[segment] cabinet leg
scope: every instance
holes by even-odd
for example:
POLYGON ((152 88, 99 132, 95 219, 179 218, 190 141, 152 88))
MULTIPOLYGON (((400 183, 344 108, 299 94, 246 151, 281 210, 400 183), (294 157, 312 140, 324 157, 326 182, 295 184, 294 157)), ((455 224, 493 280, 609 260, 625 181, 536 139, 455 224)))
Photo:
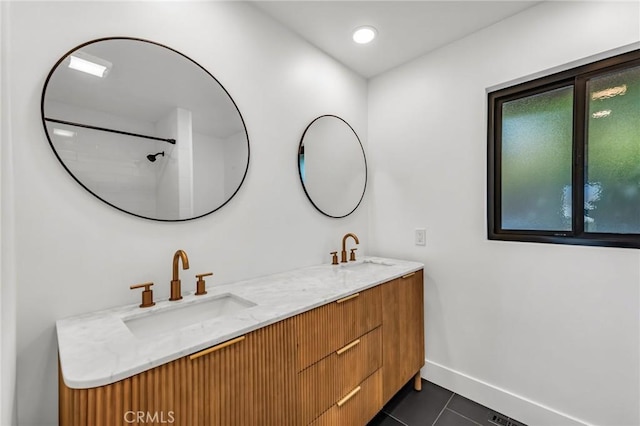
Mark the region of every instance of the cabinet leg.
POLYGON ((418 371, 414 377, 414 390, 417 391, 421 391, 422 389, 422 384, 420 371, 418 371))

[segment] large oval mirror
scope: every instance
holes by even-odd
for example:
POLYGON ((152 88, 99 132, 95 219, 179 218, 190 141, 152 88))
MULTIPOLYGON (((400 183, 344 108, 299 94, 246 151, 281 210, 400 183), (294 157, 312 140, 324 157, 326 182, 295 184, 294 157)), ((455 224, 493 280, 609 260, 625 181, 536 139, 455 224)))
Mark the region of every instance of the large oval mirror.
POLYGON ((313 120, 304 131, 298 150, 298 165, 300 177, 304 190, 312 204, 322 213, 330 217, 339 218, 349 215, 358 207, 364 195, 367 179, 367 166, 365 154, 361 142, 353 128, 342 118, 332 115, 323 115, 313 120))
POLYGON ((58 61, 48 75, 42 94, 41 111, 46 134, 57 157, 68 172, 86 189, 101 200, 118 209, 136 216, 163 221, 182 221, 204 216, 222 207, 237 193, 247 173, 249 162, 249 141, 244 121, 234 101, 222 85, 207 71, 191 59, 172 49, 150 41, 130 38, 107 38, 88 42, 73 49, 58 61))

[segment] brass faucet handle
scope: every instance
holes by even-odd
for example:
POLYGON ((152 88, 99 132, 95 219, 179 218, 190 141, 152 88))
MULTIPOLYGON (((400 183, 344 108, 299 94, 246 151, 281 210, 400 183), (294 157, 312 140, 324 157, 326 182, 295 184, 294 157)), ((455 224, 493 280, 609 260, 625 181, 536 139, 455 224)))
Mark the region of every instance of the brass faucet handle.
POLYGON ((352 248, 354 249, 350 249, 350 256, 349 260, 352 261, 356 261, 355 250, 356 252, 357 248, 352 248))
POLYGON ((198 278, 196 285, 196 290, 195 295, 202 295, 207 294, 207 292, 205 288, 205 280, 202 278, 213 275, 212 271, 207 273, 199 274, 194 275, 198 278))
POLYGON ((207 272, 209 273, 197 274, 195 276, 196 278, 201 279, 204 277, 208 276, 212 276, 214 274, 211 272, 207 272))
POLYGON ((152 282, 146 282, 148 283, 144 283, 132 285, 130 287, 131 290, 144 287, 146 292, 146 290, 150 290, 150 287, 154 285, 154 283, 152 282))
POLYGON ((332 256, 332 265, 337 265, 339 264, 338 260, 337 251, 335 251, 330 253, 332 256))
POLYGON ((144 288, 142 295, 142 302, 139 306, 142 308, 150 307, 155 305, 155 302, 153 300, 153 291, 149 288, 155 284, 152 282, 146 282, 148 283, 143 283, 130 286, 130 289, 144 288))

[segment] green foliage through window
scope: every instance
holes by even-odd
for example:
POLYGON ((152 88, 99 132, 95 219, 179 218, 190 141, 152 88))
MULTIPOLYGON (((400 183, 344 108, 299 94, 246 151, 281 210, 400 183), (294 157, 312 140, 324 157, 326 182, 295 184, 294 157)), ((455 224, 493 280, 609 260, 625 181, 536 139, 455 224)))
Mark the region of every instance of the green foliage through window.
POLYGON ((571 223, 563 214, 562 205, 564 188, 571 185, 572 132, 573 124, 573 87, 569 86, 503 103, 502 110, 502 224, 503 229, 556 230, 571 230, 571 223))
POLYGON ((589 198, 589 210, 585 198, 585 230, 589 232, 626 233, 640 234, 640 66, 591 79, 587 83, 587 92, 589 97, 586 165, 586 181, 594 189, 589 198))
POLYGON ((488 233, 490 239, 640 248, 640 50, 628 53, 512 87, 489 93, 488 164, 488 233))

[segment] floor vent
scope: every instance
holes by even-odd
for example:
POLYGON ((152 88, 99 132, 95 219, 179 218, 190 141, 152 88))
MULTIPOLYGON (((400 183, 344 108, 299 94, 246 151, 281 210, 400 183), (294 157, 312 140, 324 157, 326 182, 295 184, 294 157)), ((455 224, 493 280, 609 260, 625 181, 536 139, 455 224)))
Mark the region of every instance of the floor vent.
POLYGON ((490 423, 500 426, 526 426, 525 424, 509 418, 508 417, 496 412, 490 411, 488 419, 490 423))

